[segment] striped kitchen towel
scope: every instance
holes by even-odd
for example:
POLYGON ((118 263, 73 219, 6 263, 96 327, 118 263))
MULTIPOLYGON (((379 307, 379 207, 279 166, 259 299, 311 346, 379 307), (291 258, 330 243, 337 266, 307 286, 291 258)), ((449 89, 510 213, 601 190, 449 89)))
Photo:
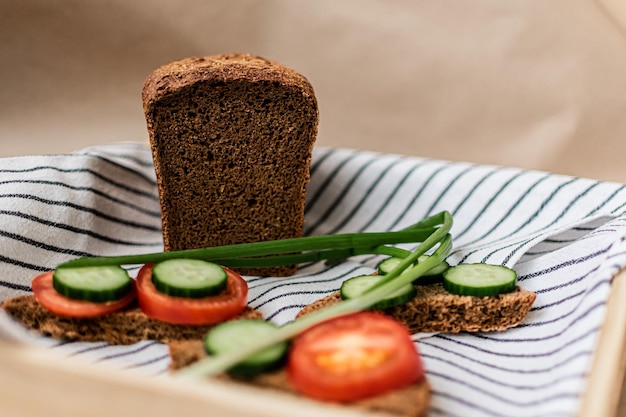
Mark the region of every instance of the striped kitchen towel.
MULTIPOLYGON (((500 333, 415 335, 433 389, 432 416, 574 416, 579 408, 596 341, 602 324, 612 279, 626 264, 626 190, 624 185, 519 169, 433 160, 344 149, 319 148, 314 151, 311 182, 308 188, 305 233, 311 235, 400 229, 442 209, 452 213, 454 246, 448 262, 485 262, 510 266, 518 272, 520 285, 538 294, 534 305, 523 325, 500 333)), ((0 163, 0 299, 28 293, 32 276, 76 256, 153 252, 161 249, 159 204, 150 152, 143 144, 123 143, 86 149, 72 154, 5 158, 0 163)), ((303 266, 294 277, 278 280, 267 277, 249 277, 249 304, 278 325, 291 321, 302 307, 338 289, 344 279, 373 271, 382 257, 360 256, 338 263, 319 262, 303 266)), ((165 377, 169 361, 166 346, 148 341, 129 346, 110 346, 103 343, 68 343, 30 335, 29 342, 72 356, 107 362, 116 367, 137 369, 151 375, 165 377)), ((6 335, 12 323, 0 322, 6 335)))

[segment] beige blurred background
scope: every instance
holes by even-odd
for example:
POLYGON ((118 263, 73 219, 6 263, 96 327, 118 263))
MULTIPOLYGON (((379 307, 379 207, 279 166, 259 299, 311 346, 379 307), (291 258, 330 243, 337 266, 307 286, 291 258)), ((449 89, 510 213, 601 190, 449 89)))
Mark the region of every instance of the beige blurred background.
POLYGON ((140 94, 144 79, 155 67, 182 57, 228 52, 250 52, 280 61, 309 77, 317 93, 321 114, 318 144, 521 167, 626 182, 626 170, 623 166, 626 130, 626 38, 615 23, 618 13, 606 13, 607 8, 623 8, 622 1, 603 0, 608 6, 592 0, 443 0, 439 1, 305 0, 154 0, 146 3, 121 0, 65 1, 29 0, 4 0, 0 6, 0 156, 67 152, 88 146, 120 141, 147 141, 140 94))

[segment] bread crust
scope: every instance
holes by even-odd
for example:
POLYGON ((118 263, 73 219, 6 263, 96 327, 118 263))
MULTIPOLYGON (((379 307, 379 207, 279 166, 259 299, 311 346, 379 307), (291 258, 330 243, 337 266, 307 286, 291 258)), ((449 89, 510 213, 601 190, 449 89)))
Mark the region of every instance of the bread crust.
POLYGON ((307 78, 292 69, 272 60, 250 54, 236 53, 186 58, 165 64, 154 71, 145 79, 142 95, 144 109, 147 113, 153 104, 163 97, 171 93, 200 82, 211 84, 219 84, 232 81, 245 80, 252 82, 273 82, 299 90, 317 109, 317 103, 313 88, 307 78))
MULTIPOLYGON (((372 397, 344 404, 335 404, 340 407, 356 407, 368 412, 386 415, 409 417, 419 417, 425 415, 430 405, 431 392, 429 384, 425 377, 409 386, 372 397)), ((219 378, 227 381, 252 385, 260 388, 274 390, 295 395, 299 395, 288 381, 285 370, 280 370, 262 374, 252 377, 235 377, 224 375, 219 378)), ((206 357, 202 341, 182 341, 169 344, 170 355, 171 359, 170 370, 176 371, 206 357)))
MULTIPOLYGON (((161 208, 164 251, 179 250, 299 237, 303 234, 306 187, 310 179, 311 155, 317 135, 319 116, 317 102, 312 86, 304 76, 278 63, 261 57, 245 54, 224 54, 214 56, 187 58, 164 65, 148 76, 142 92, 143 104, 153 157, 161 208)), ((297 271, 294 265, 268 268, 236 269, 244 275, 287 276, 297 271)))
MULTIPOLYGON (((518 285, 513 292, 487 297, 459 296, 447 292, 440 283, 425 285, 416 285, 417 296, 405 304, 381 310, 386 314, 398 320, 406 325, 412 333, 423 332, 444 332, 448 333, 502 331, 520 324, 524 320, 536 298, 536 294, 525 290, 518 285)), ((302 316, 337 303, 341 301, 341 293, 337 291, 305 307, 299 312, 298 317, 302 316)))
MULTIPOLYGON (((142 312, 137 305, 133 305, 121 311, 100 317, 92 318, 66 318, 58 316, 50 312, 38 303, 34 296, 27 295, 5 300, 0 305, 8 314, 28 328, 44 335, 63 340, 98 342, 102 341, 114 345, 123 345, 132 344, 145 340, 155 340, 165 343, 184 340, 201 340, 212 325, 197 326, 175 325, 151 319, 142 312)), ((236 318, 262 319, 261 312, 248 307, 236 318)))

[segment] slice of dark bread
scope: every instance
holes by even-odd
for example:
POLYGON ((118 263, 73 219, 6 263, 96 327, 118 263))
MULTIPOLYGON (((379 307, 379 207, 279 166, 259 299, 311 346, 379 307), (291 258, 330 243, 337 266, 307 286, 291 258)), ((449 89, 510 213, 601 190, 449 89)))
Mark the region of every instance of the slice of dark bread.
MULTIPOLYGON (((416 286, 417 296, 412 300, 404 304, 382 310, 386 314, 404 323, 412 333, 423 332, 448 332, 446 333, 501 331, 517 325, 524 320, 536 298, 536 294, 525 290, 518 286, 513 292, 487 297, 460 296, 448 293, 440 283, 416 286)), ((298 315, 299 317, 341 301, 341 296, 339 292, 334 292, 302 309, 298 315)))
MULTIPOLYGON (((142 96, 158 186, 161 207, 164 248, 168 251, 298 237, 303 233, 306 186, 310 177, 310 161, 318 126, 318 107, 313 88, 304 76, 278 63, 259 57, 242 54, 222 55, 185 59, 167 64, 156 70, 145 81, 142 96)), ((295 272, 296 266, 237 270, 243 274, 284 276, 295 272)))
MULTIPOLYGON (((51 337, 64 340, 91 341, 102 341, 112 344, 132 344, 144 340, 156 340, 164 343, 183 340, 201 340, 212 325, 200 326, 174 325, 154 320, 146 316, 136 305, 119 312, 96 318, 66 318, 60 317, 50 312, 40 305, 32 294, 5 300, 0 305, 10 316, 30 329, 51 337)), ((262 319, 261 313, 247 306, 247 309, 236 318, 245 318, 262 319)))
MULTIPOLYGON (((430 388, 427 379, 423 379, 405 388, 396 390, 380 395, 338 406, 351 407, 356 407, 365 411, 397 416, 418 417, 425 415, 430 405, 430 388)), ((207 357, 201 341, 182 341, 169 344, 171 360, 170 369, 174 371, 207 357)), ((233 382, 250 384, 254 386, 298 395, 288 381, 284 370, 280 370, 267 373, 252 377, 239 377, 221 376, 222 379, 233 382)))

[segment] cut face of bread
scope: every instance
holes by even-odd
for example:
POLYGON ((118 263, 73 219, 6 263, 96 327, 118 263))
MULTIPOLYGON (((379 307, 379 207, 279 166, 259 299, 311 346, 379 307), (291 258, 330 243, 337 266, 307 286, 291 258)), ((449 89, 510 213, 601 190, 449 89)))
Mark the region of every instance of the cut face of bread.
MULTIPOLYGON (((160 196, 164 245, 166 251, 298 237, 303 233, 306 186, 309 180, 311 154, 317 134, 318 108, 312 87, 305 77, 277 63, 255 56, 232 54, 182 60, 160 67, 147 78, 143 91, 143 101, 160 196)), ((238 270, 249 275, 287 275, 295 272, 295 267, 238 270)))

